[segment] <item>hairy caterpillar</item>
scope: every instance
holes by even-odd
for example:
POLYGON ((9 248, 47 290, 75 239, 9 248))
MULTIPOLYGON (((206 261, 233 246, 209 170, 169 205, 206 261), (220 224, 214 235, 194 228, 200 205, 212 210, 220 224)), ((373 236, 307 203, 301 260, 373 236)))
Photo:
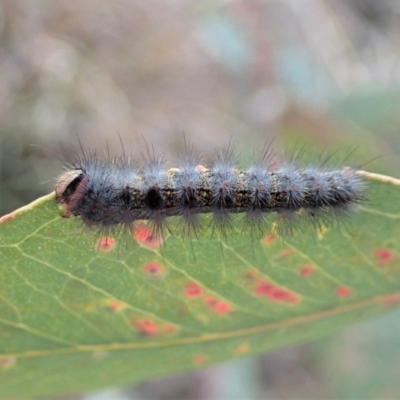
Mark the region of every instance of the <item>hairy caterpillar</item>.
POLYGON ((176 168, 167 169, 163 155, 157 155, 152 147, 146 145, 147 153, 143 155, 144 163, 139 167, 128 157, 101 159, 94 153, 85 153, 67 166, 67 170, 59 178, 55 186, 56 200, 65 210, 65 217, 79 216, 86 226, 107 234, 123 227, 132 233, 138 221, 147 220, 152 237, 164 237, 167 232, 184 236, 193 235, 198 237, 209 224, 213 232, 225 237, 241 229, 252 234, 263 235, 270 232, 274 221, 270 216, 277 215, 280 230, 291 231, 296 218, 307 219, 317 226, 323 221, 337 218, 350 212, 365 199, 366 183, 354 168, 346 167, 331 167, 323 163, 319 165, 299 166, 293 161, 276 168, 270 165, 271 153, 267 144, 246 170, 236 169, 234 147, 230 143, 226 152, 218 154, 209 169, 201 165, 198 157, 193 156, 193 148, 189 147, 176 168), (179 216, 179 222, 173 230, 167 219, 172 216, 179 216), (205 225, 201 215, 212 213, 212 221, 205 225), (236 214, 243 214, 242 223, 237 224, 236 214))

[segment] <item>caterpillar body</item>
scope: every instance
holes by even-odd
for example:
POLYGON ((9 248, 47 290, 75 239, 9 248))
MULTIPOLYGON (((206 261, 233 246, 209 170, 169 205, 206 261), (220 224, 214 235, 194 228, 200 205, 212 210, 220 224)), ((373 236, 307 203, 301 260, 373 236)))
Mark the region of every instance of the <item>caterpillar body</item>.
POLYGON ((67 166, 67 171, 60 176, 55 186, 56 201, 65 208, 65 217, 79 216, 85 225, 106 234, 123 226, 132 232, 138 220, 147 220, 152 236, 163 237, 167 231, 185 236, 192 234, 199 236, 205 227, 201 214, 212 213, 211 229, 224 237, 240 229, 261 235, 271 232, 271 214, 277 214, 284 230, 291 230, 291 223, 296 217, 307 218, 318 226, 324 220, 346 215, 365 200, 366 182, 355 169, 348 167, 339 168, 310 166, 298 167, 292 162, 277 168, 271 167, 268 161, 271 155, 267 147, 260 153, 260 157, 245 170, 236 169, 234 160, 233 149, 230 145, 225 154, 220 153, 211 167, 207 168, 199 164, 199 159, 192 156, 191 151, 181 161, 179 167, 166 170, 163 156, 157 156, 149 146, 144 164, 139 168, 135 167, 130 158, 125 157, 102 160, 94 153, 87 153, 67 166), (172 216, 179 216, 176 232, 172 231, 168 219, 172 216), (238 225, 234 216, 242 212, 244 216, 243 222, 238 225))

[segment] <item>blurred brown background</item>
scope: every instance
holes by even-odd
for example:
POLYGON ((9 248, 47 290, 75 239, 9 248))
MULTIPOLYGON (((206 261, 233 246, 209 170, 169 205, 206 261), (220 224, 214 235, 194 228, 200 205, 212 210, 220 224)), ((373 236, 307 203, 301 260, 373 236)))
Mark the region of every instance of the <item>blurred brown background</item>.
MULTIPOLYGON (((194 142, 197 150, 206 156, 226 145, 231 135, 244 155, 274 136, 277 148, 290 141, 320 147, 357 149, 364 159, 381 158, 368 164, 369 169, 399 176, 400 160, 400 92, 400 3, 395 0, 163 0, 86 0, 58 1, 0 0, 0 216, 50 191, 64 159, 79 150, 78 136, 84 148, 103 152, 108 143, 112 153, 121 153, 119 135, 127 151, 139 156, 144 147, 142 137, 173 160, 182 148, 182 132, 194 142)), ((131 390, 116 390, 85 396, 91 399, 193 399, 398 398, 400 394, 398 350, 400 346, 398 315, 393 314, 372 323, 349 329, 337 336, 306 346, 284 350, 271 355, 241 361, 181 376, 143 384, 131 390)))

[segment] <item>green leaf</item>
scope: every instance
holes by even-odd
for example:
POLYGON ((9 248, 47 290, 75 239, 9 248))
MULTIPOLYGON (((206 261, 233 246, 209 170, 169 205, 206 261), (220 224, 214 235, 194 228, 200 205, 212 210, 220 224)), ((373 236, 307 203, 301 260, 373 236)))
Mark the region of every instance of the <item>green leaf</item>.
POLYGON ((271 236, 258 241, 244 235, 231 236, 225 244, 206 234, 197 242, 170 236, 163 247, 149 248, 141 235, 141 243, 118 236, 114 249, 110 240, 106 246, 97 244, 94 235, 82 232, 77 218, 63 219, 52 194, 0 219, 0 398, 72 393, 131 383, 158 376, 201 367, 237 357, 273 350, 287 345, 309 341, 337 330, 351 323, 384 313, 400 302, 399 225, 400 181, 368 173, 369 200, 345 226, 328 228, 317 235, 297 233, 292 237, 283 239, 271 236))

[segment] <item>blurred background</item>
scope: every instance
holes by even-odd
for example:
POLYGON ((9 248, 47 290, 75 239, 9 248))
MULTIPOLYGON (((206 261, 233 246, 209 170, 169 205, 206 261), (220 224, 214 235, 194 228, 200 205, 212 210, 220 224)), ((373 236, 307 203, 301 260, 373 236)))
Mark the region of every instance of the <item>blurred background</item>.
MULTIPOLYGON (((62 160, 79 151, 79 138, 84 148, 103 152, 108 145, 113 154, 121 154, 120 136, 126 151, 138 156, 143 149, 143 138, 173 160, 183 148, 183 132, 207 158, 218 148, 225 148, 231 136, 245 156, 273 137, 275 146, 282 148, 289 142, 320 148, 356 150, 362 160, 373 160, 364 168, 400 177, 400 2, 395 0, 114 0, 82 0, 58 1, 0 0, 0 216, 51 191, 57 174, 62 171, 62 160)), ((130 389, 106 391, 85 395, 85 399, 317 399, 400 398, 399 313, 393 313, 376 321, 348 329, 332 337, 304 346, 282 350, 269 355, 246 359, 180 376, 145 383, 130 389)))

